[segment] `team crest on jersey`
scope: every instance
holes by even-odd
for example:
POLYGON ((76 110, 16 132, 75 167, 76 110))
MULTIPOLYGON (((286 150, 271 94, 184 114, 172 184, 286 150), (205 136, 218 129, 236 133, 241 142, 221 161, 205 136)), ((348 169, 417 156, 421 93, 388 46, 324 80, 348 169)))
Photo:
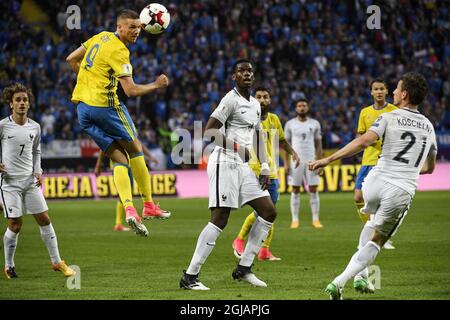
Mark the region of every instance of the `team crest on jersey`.
POLYGON ((31 134, 29 136, 31 142, 33 140, 34 136, 35 135, 31 134))
POLYGON ((220 111, 225 114, 226 112, 227 107, 225 104, 221 109, 220 111))
POLYGON ((222 194, 221 198, 222 196, 222 201, 226 201, 227 200, 227 196, 223 194, 222 194))
POLYGON ((380 123, 379 124, 380 120, 381 122, 382 116, 379 116, 372 125, 372 127, 379 127, 380 123))
POLYGON ((131 74, 132 72, 132 68, 131 64, 124 64, 122 65, 123 69, 123 73, 126 74, 131 74))

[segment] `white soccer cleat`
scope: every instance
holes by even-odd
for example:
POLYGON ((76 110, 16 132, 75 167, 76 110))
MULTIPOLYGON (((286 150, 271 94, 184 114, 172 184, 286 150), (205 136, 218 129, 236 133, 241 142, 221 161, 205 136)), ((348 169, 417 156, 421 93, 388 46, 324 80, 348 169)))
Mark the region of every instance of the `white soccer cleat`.
POLYGON ((246 282, 256 287, 267 287, 267 284, 263 281, 259 279, 253 273, 249 273, 239 279, 246 282))
POLYGON ((209 290, 211 289, 207 287, 200 282, 198 278, 199 275, 190 275, 185 272, 187 271, 183 271, 183 275, 180 281, 180 288, 187 289, 185 290, 205 291, 209 290))
POLYGON ((233 279, 240 281, 244 281, 256 287, 267 287, 267 284, 263 281, 257 278, 253 272, 252 274, 251 267, 246 267, 239 265, 238 265, 234 271, 233 270, 232 275, 233 279))
POLYGON ((384 249, 391 250, 395 249, 395 246, 394 246, 392 241, 390 240, 388 240, 383 246, 384 249))

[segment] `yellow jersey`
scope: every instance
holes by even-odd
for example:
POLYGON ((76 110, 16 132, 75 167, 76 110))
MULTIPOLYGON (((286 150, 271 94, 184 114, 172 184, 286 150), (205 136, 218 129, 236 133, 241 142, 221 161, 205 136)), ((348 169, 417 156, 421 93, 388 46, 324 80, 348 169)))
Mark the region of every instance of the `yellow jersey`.
MULTIPOLYGON (((261 124, 263 130, 264 144, 265 144, 268 163, 270 170, 270 179, 278 179, 278 168, 276 164, 275 158, 277 155, 275 154, 276 150, 274 150, 274 144, 276 137, 280 141, 286 140, 285 139, 283 128, 279 119, 277 115, 269 112, 267 117, 261 124)), ((252 149, 251 154, 250 167, 258 177, 260 172, 261 167, 260 163, 253 149, 252 149)))
POLYGON ((83 102, 88 105, 98 107, 112 107, 120 105, 117 93, 118 78, 126 76, 132 76, 132 68, 129 57, 130 53, 128 49, 122 41, 112 32, 104 31, 92 37, 82 44, 86 51, 80 66, 76 85, 71 99, 73 103, 83 102))
MULTIPOLYGON (((398 108, 392 104, 387 103, 385 107, 379 110, 375 109, 373 105, 366 107, 361 110, 358 122, 358 126, 357 130, 358 134, 364 134, 371 127, 373 123, 381 114, 392 111, 398 108)), ((381 151, 382 142, 381 138, 372 145, 366 148, 363 154, 362 163, 363 166, 372 166, 376 165, 381 151)))

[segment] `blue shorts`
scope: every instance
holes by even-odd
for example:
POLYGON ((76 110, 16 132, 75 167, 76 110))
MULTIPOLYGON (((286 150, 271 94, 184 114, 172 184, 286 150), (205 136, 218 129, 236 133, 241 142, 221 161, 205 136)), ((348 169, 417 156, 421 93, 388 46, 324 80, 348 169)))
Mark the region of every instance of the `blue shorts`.
POLYGON ((272 201, 275 206, 277 202, 279 197, 279 191, 278 193, 279 185, 279 180, 277 179, 270 179, 270 184, 267 190, 269 193, 272 201))
POLYGON ((135 127, 126 107, 123 103, 116 107, 100 107, 90 106, 82 102, 80 102, 77 106, 78 119, 81 129, 93 139, 102 151, 106 152, 107 150, 113 142, 121 140, 130 142, 136 139, 137 135, 135 127))
POLYGON ((279 190, 279 180, 277 179, 271 179, 270 182, 270 186, 268 187, 268 191, 270 195, 272 201, 275 206, 277 202, 279 197, 278 188, 279 190))
POLYGON ((366 176, 371 170, 374 166, 361 166, 358 173, 356 180, 355 186, 355 190, 360 190, 362 189, 362 185, 366 176))

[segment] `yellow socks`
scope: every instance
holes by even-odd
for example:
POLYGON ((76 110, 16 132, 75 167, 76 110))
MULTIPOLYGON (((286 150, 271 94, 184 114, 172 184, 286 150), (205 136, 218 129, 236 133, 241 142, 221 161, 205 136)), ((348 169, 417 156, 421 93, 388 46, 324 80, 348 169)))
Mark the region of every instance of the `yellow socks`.
POLYGON ((264 248, 269 248, 270 246, 270 244, 272 240, 274 230, 274 226, 273 223, 268 233, 268 235, 262 246, 264 248))
POLYGON ((364 224, 368 221, 370 215, 362 214, 360 210, 365 206, 364 202, 355 202, 355 204, 357 208, 357 212, 361 220, 364 224))
POLYGON ((247 217, 244 222, 238 235, 239 238, 244 240, 247 239, 249 233, 252 226, 256 219, 254 212, 251 212, 247 217))
POLYGON ((152 198, 150 180, 150 175, 147 167, 145 163, 144 157, 142 152, 136 153, 130 156, 130 164, 132 171, 133 176, 137 183, 139 188, 139 191, 144 202, 153 202, 152 198))
POLYGON ((117 225, 121 225, 122 223, 122 221, 125 215, 125 210, 121 202, 119 200, 116 204, 116 217, 115 224, 117 225))
POLYGON ((119 163, 115 163, 113 169, 113 174, 114 182, 122 204, 125 209, 129 206, 133 206, 131 184, 130 179, 128 173, 128 166, 124 164, 119 163))
MULTIPOLYGON (((246 240, 250 231, 251 228, 256 219, 256 216, 254 212, 251 212, 246 218, 244 222, 238 235, 239 239, 246 240)), ((268 235, 262 246, 264 248, 269 248, 272 240, 274 230, 274 226, 273 223, 271 227, 269 230, 268 235)))

